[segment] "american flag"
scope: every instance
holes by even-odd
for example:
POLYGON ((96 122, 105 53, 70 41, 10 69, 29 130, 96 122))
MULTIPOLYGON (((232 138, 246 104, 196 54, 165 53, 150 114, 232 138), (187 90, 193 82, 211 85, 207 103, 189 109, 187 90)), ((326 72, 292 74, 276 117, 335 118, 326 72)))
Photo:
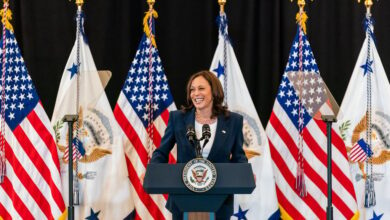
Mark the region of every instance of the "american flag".
POLYGON ((351 161, 354 162, 363 162, 369 157, 372 155, 372 152, 370 148, 364 140, 365 139, 360 139, 352 148, 349 156, 351 161))
MULTIPOLYGON (((65 205, 61 193, 61 188, 60 169, 56 146, 50 122, 39 100, 36 90, 28 73, 13 32, 7 29, 5 38, 6 40, 5 50, 0 50, 0 58, 5 52, 5 77, 4 88, 0 87, 1 91, 5 90, 4 104, 2 99, 1 104, 5 109, 5 136, 6 176, 3 183, 0 184, 0 216, 4 219, 57 219, 62 215, 65 210, 65 205)), ((4 42, 2 37, 0 48, 3 48, 4 42)))
MULTIPOLYGON (((330 106, 326 87, 319 74, 319 70, 308 40, 298 25, 298 30, 291 49, 288 62, 282 79, 279 88, 272 112, 266 129, 273 163, 278 201, 281 207, 282 216, 287 215, 294 219, 325 219, 327 203, 327 151, 326 124, 319 118, 323 114, 328 114, 333 111, 330 106), (296 187, 299 147, 302 147, 303 165, 307 195, 302 197, 296 187), (298 142, 301 137, 302 142, 298 142)), ((351 219, 357 211, 355 192, 351 181, 345 145, 339 134, 338 130, 335 126, 332 130, 332 147, 333 209, 334 219, 351 219)))
MULTIPOLYGON (((73 154, 72 158, 75 163, 76 159, 80 159, 85 155, 85 151, 82 145, 81 141, 80 141, 76 138, 74 138, 72 142, 73 150, 72 152, 73 154)), ((69 160, 69 147, 67 146, 66 148, 63 156, 64 162, 68 162, 69 160)))
MULTIPOLYGON (((170 219, 171 215, 165 207, 167 197, 162 195, 150 195, 144 192, 139 176, 145 173, 148 160, 155 148, 159 147, 161 139, 167 125, 169 116, 169 111, 176 109, 168 84, 157 48, 154 42, 145 33, 142 38, 135 56, 133 60, 124 85, 119 96, 114 112, 114 114, 125 135, 127 145, 125 151, 129 177, 132 184, 132 192, 136 209, 137 216, 142 219, 170 219), (153 119, 149 120, 150 112, 151 105, 153 119), (148 139, 152 141, 151 148, 148 139), (149 72, 153 75, 150 79, 149 72)), ((175 161, 174 157, 171 153, 169 161, 175 161)))

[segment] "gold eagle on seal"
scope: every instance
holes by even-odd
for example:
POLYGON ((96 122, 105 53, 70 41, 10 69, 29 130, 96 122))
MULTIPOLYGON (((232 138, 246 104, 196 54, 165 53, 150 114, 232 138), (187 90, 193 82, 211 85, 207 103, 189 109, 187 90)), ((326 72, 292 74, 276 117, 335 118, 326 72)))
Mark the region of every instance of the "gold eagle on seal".
MULTIPOLYGON (((390 160, 390 117, 382 112, 376 111, 373 118, 372 127, 372 133, 371 137, 372 143, 371 149, 373 153, 372 158, 372 164, 377 165, 383 164, 390 160)), ((367 127, 367 119, 366 114, 359 122, 355 127, 352 134, 351 143, 353 147, 361 138, 365 138, 367 127)), ((358 166, 362 173, 365 180, 367 175, 365 172, 364 166, 364 162, 357 162, 358 166)), ((347 146, 347 152, 351 152, 352 148, 347 146)), ((353 163, 352 161, 349 162, 353 163)))
MULTIPOLYGON (((113 143, 113 136, 111 126, 108 118, 104 114, 99 111, 95 109, 88 109, 84 112, 81 106, 80 108, 79 113, 79 118, 76 124, 74 122, 73 129, 74 131, 73 136, 76 137, 77 123, 78 123, 79 130, 78 139, 82 142, 85 153, 82 158, 78 161, 82 163, 91 163, 96 161, 112 153, 110 147, 113 143)), ((58 148, 60 152, 64 153, 69 144, 68 138, 65 138, 65 145, 60 145, 61 137, 60 130, 63 129, 63 121, 59 120, 54 127, 56 138, 56 143, 58 148)), ((63 156, 61 160, 65 163, 68 163, 68 159, 63 156)), ((67 131, 65 137, 68 137, 68 133, 67 131)))

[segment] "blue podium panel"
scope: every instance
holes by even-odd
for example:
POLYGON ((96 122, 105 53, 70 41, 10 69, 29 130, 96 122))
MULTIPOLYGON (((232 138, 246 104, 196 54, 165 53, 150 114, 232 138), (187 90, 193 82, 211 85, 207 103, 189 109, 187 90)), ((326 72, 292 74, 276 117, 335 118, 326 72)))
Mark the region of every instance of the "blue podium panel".
POLYGON ((184 184, 182 178, 182 174, 185 164, 148 164, 143 186, 145 191, 150 194, 169 194, 174 200, 175 204, 180 211, 185 212, 213 212, 217 211, 226 199, 228 195, 237 194, 251 194, 255 187, 255 183, 253 174, 251 164, 247 163, 215 163, 214 165, 217 170, 217 180, 214 186, 209 191, 200 193, 189 190, 184 184))
MULTIPOLYGON (((249 163, 215 163, 214 165, 217 170, 217 180, 213 188, 208 191, 201 194, 251 194, 255 187, 255 183, 251 166, 249 163)), ((168 164, 163 163, 159 164, 148 164, 143 186, 145 191, 150 194, 200 194, 190 191, 184 184, 182 178, 182 172, 185 165, 184 163, 180 164, 168 164)))

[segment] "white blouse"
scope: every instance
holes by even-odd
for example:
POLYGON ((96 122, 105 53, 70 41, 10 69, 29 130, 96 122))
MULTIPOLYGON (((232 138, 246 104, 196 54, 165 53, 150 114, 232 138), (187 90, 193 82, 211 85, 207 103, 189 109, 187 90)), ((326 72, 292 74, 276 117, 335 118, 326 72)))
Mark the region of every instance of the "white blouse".
MULTIPOLYGON (((203 158, 207 158, 210 152, 215 139, 216 130, 217 126, 217 119, 214 123, 210 124, 209 123, 211 136, 209 140, 209 141, 203 149, 202 154, 203 158)), ((196 135, 198 139, 202 137, 202 127, 204 125, 200 123, 195 120, 195 129, 196 135)), ((204 141, 203 139, 201 142, 200 140, 200 146, 203 147, 204 141)))

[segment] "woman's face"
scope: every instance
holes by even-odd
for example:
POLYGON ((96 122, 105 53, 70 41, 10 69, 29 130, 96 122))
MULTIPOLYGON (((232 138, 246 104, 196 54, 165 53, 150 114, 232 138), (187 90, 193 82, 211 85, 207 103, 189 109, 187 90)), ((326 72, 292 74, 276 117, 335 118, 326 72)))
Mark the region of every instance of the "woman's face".
POLYGON ((207 80, 202 76, 198 76, 192 81, 190 89, 190 96, 193 104, 196 109, 199 110, 212 109, 213 103, 212 92, 211 87, 207 80))

